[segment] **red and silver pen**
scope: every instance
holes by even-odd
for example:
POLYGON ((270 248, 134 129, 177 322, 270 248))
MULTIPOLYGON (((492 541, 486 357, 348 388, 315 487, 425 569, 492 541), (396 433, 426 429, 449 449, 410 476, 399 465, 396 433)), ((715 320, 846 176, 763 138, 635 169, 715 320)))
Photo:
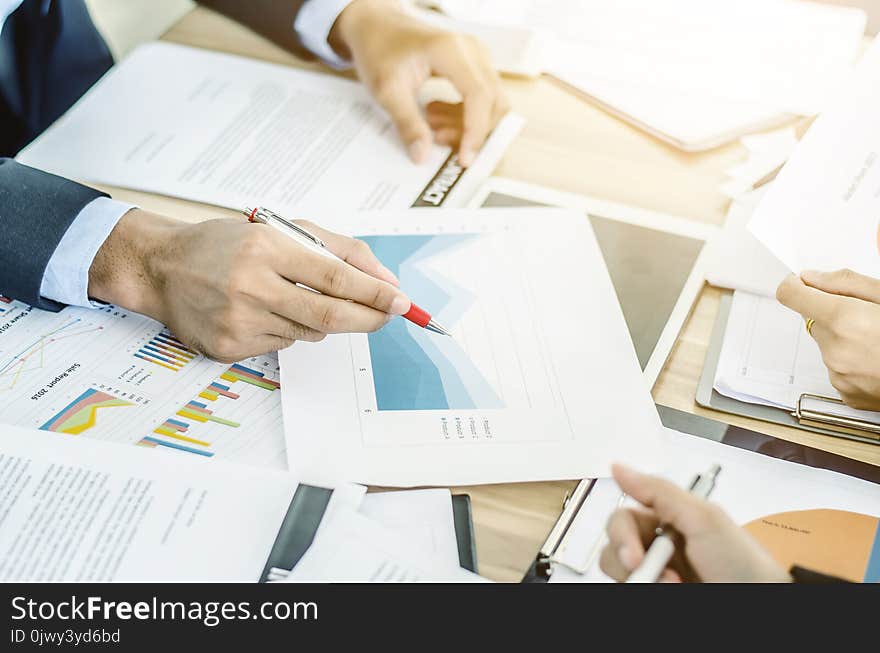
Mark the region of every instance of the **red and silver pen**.
MULTIPOLYGON (((256 208, 245 208, 243 212, 250 222, 266 224, 275 228, 293 238, 305 246, 325 256, 341 261, 339 257, 332 253, 321 239, 302 227, 263 207, 256 208)), ((409 312, 401 316, 416 325, 432 332, 447 336, 452 336, 449 331, 432 318, 430 314, 412 302, 409 312)))

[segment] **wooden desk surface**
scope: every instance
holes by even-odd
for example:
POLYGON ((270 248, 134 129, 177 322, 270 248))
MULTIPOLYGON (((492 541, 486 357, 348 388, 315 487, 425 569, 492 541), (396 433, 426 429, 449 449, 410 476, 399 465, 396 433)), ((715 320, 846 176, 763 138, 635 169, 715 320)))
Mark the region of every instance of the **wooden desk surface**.
MULTIPOLYGON (((744 150, 736 143, 705 153, 691 154, 678 151, 605 113, 548 80, 505 80, 515 110, 527 118, 527 125, 494 174, 586 195, 590 195, 715 224, 722 223, 729 202, 718 190, 724 170, 744 158, 744 150)), ((462 488, 472 496, 480 572, 497 581, 518 581, 531 562, 561 509, 563 498, 574 482, 544 482, 462 488)), ((694 404, 695 390, 723 290, 705 287, 694 307, 693 312, 653 390, 654 398, 659 403, 880 465, 880 447, 850 442, 701 409, 694 404)), ((172 27, 163 39, 195 46, 234 53, 302 68, 324 70, 320 65, 300 60, 236 24, 206 9, 197 8, 172 27)), ((142 207, 194 221, 224 214, 233 215, 231 211, 154 195, 112 188, 114 195, 139 203, 142 207)))

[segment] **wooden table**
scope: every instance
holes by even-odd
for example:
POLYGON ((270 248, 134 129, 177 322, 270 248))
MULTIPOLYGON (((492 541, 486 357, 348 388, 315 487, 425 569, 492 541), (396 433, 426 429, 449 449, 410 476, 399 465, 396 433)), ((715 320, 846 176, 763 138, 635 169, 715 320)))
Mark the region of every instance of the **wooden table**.
MULTIPOLYGON (((548 80, 504 80, 515 110, 527 118, 527 125, 494 174, 716 224, 722 224, 729 201, 717 190, 724 177, 723 171, 744 158, 744 149, 736 143, 704 153, 683 153, 614 118, 548 80)), ((543 482, 461 488, 472 495, 480 572, 497 581, 518 581, 532 560, 561 509, 562 501, 574 482, 543 482)), ((695 390, 723 290, 705 286, 652 393, 659 403, 880 465, 880 447, 827 437, 702 409, 694 405, 695 390)), ((166 40, 316 70, 325 70, 318 64, 303 61, 222 16, 198 7, 179 21, 162 37, 166 40)), ((177 199, 112 188, 113 194, 150 209, 194 221, 233 212, 177 199)))

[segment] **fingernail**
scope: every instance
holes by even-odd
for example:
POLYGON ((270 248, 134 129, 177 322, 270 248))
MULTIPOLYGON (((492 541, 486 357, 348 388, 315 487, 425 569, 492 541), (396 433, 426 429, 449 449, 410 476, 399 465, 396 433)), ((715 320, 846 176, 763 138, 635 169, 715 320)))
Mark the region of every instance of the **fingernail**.
POLYGON ((618 479, 632 479, 637 472, 633 469, 625 465, 618 463, 612 464, 612 474, 613 478, 618 479))
POLYGON ((474 158, 474 154, 473 150, 469 149, 462 149, 459 154, 459 163, 464 167, 469 167, 473 162, 474 158))
POLYGON ((399 286, 400 283, 398 278, 393 272, 383 265, 380 265, 380 273, 391 283, 396 286, 399 286))
POLYGON ((413 141, 409 146, 409 153, 412 160, 416 163, 423 163, 427 157, 428 151, 428 144, 422 140, 413 141))
POLYGON ((402 294, 396 296, 392 301, 389 313, 395 315, 403 315, 409 311, 411 306, 411 301, 402 294))

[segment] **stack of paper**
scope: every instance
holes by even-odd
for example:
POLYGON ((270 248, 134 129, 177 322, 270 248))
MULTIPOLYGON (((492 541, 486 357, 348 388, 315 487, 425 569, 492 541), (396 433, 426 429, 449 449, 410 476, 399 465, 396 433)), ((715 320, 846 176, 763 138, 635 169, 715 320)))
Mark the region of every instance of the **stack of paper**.
POLYGON ((532 0, 472 2, 436 0, 432 3, 458 19, 532 27, 546 36, 544 69, 617 114, 686 150, 707 149, 745 133, 781 123, 790 114, 812 115, 820 110, 832 95, 837 83, 856 58, 867 20, 861 10, 788 0, 749 0, 734 3, 721 0, 627 0, 610 3, 602 0, 532 0))

